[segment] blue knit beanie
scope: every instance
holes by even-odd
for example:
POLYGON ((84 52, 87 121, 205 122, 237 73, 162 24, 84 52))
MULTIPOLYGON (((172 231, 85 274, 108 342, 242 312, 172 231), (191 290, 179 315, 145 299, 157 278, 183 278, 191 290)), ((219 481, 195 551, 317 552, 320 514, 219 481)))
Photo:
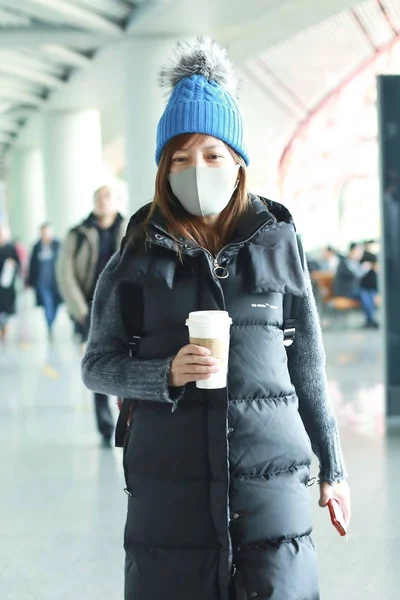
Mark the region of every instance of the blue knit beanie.
POLYGON ((219 139, 226 143, 241 156, 248 166, 249 160, 245 138, 243 118, 236 100, 237 83, 232 64, 227 57, 225 50, 207 38, 198 38, 192 43, 184 42, 177 45, 169 65, 162 70, 160 76, 161 85, 171 93, 168 103, 158 125, 157 136, 156 163, 159 164, 162 153, 169 141, 177 135, 189 133, 210 135, 219 139))

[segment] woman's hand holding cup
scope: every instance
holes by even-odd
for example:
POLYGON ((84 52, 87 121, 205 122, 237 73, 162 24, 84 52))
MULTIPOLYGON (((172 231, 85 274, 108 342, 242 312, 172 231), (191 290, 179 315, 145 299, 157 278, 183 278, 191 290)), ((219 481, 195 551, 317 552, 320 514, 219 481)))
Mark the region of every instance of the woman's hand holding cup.
POLYGON ((217 373, 220 369, 220 365, 219 361, 213 358, 210 350, 204 347, 192 344, 183 346, 172 362, 169 379, 169 384, 173 387, 181 387, 190 382, 195 382, 209 379, 213 373, 217 373))

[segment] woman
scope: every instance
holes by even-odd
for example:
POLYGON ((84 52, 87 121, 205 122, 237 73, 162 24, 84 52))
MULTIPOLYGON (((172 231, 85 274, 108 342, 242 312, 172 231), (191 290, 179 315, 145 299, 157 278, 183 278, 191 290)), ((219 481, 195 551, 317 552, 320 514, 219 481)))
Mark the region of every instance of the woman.
POLYGON ((247 151, 244 140, 242 118, 234 96, 232 68, 223 50, 208 40, 201 39, 192 44, 179 44, 170 65, 161 75, 173 84, 172 94, 158 127, 156 157, 158 168, 154 201, 132 218, 121 254, 114 256, 100 278, 94 300, 91 329, 82 371, 85 383, 91 390, 132 399, 131 422, 125 441, 124 462, 128 499, 128 510, 124 543, 126 553, 125 600, 219 600, 257 598, 284 600, 315 600, 319 597, 308 488, 312 446, 320 461, 321 505, 326 507, 329 497, 337 497, 349 522, 350 500, 335 418, 327 399, 323 346, 308 273, 304 272, 291 217, 283 206, 249 195, 246 188, 247 151), (195 382, 206 379, 220 367, 205 348, 189 344, 185 320, 191 310, 227 310, 233 319, 227 389, 205 391, 196 388, 195 382), (295 342, 285 355, 283 326, 284 299, 290 296, 294 305, 302 298, 295 342), (141 340, 135 338, 136 356, 129 356, 129 342, 140 333, 141 340))
POLYGON ((20 265, 20 261, 14 245, 10 243, 10 234, 7 226, 0 223, 0 339, 4 342, 6 338, 7 326, 8 321, 11 315, 15 314, 16 304, 16 281, 20 265))
POLYGON ((28 285, 35 289, 37 306, 43 307, 46 320, 49 339, 52 340, 53 327, 61 301, 61 297, 58 289, 55 270, 60 248, 60 242, 54 238, 52 229, 50 223, 44 223, 40 229, 40 240, 34 245, 30 261, 28 285))

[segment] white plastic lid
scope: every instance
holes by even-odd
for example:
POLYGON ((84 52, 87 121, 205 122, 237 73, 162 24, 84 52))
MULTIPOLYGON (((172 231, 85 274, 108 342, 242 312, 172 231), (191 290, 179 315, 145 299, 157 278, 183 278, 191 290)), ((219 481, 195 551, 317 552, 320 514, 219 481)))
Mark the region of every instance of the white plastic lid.
POLYGON ((207 324, 211 322, 217 323, 222 321, 227 322, 231 324, 232 320, 227 311, 211 310, 205 311, 197 311, 189 313, 189 316, 186 322, 188 326, 189 322, 197 324, 207 324))

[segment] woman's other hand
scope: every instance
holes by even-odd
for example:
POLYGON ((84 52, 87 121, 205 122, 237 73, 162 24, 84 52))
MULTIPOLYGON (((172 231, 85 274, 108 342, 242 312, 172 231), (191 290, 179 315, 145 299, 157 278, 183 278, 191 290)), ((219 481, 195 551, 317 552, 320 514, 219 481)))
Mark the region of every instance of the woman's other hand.
POLYGON ((191 382, 206 380, 214 373, 219 372, 219 361, 211 357, 211 352, 206 348, 196 345, 190 344, 183 347, 176 356, 172 362, 169 380, 169 385, 176 387, 181 387, 191 382))
POLYGON ((346 525, 349 525, 351 518, 351 500, 350 489, 347 481, 344 480, 337 483, 331 484, 327 482, 321 482, 320 487, 320 496, 319 505, 322 507, 326 507, 330 499, 333 498, 337 500, 342 510, 346 525))

